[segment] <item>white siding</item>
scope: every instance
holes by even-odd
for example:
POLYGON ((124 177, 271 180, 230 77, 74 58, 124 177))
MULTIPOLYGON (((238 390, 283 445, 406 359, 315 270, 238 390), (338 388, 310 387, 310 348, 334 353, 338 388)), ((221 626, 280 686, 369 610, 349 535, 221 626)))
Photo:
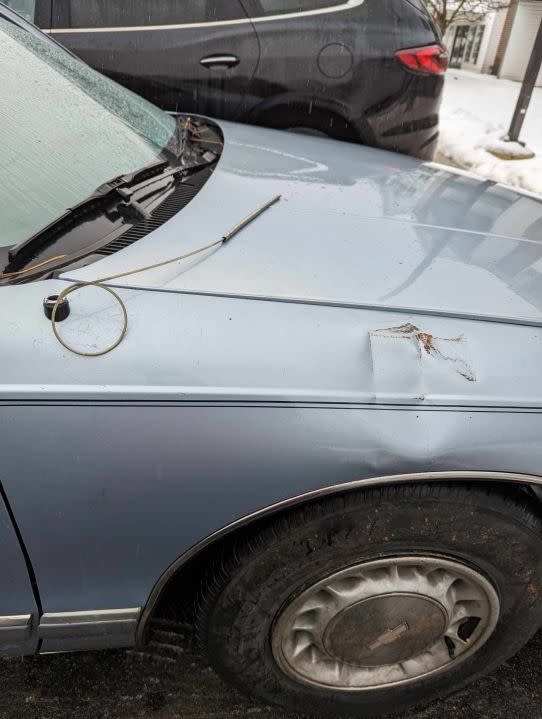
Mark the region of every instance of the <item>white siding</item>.
POLYGON ((507 13, 507 9, 502 9, 495 13, 494 16, 483 61, 481 72, 491 74, 495 61, 498 47, 505 23, 507 13))
POLYGON ((448 27, 445 34, 443 38, 443 44, 447 47, 448 52, 451 52, 454 40, 456 28, 456 23, 448 27))
MULTIPOLYGON (((522 81, 542 17, 542 0, 527 0, 519 3, 511 34, 499 77, 520 81, 522 81)), ((542 69, 538 76, 537 85, 542 87, 542 69)))

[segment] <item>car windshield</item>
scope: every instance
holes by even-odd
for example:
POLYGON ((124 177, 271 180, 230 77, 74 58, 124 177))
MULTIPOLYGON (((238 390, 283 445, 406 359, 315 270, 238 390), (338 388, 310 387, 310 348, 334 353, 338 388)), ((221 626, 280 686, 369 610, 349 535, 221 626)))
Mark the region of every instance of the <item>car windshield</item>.
POLYGON ((0 149, 0 215, 2 219, 0 247, 8 247, 25 240, 91 194, 103 183, 119 175, 131 172, 155 162, 175 135, 176 120, 149 103, 96 72, 49 40, 14 24, 0 15, 0 112, 1 118, 0 149))

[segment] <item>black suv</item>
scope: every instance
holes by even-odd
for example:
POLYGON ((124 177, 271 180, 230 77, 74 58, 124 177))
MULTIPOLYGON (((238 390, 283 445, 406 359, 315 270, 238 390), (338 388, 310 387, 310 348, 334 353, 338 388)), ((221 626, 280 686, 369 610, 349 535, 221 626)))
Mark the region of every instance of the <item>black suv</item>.
POLYGON ((7 4, 35 22, 94 67, 167 110, 178 110, 284 128, 303 128, 341 138, 412 154, 429 160, 433 156, 438 135, 438 113, 447 59, 438 34, 422 0, 8 0, 7 4))

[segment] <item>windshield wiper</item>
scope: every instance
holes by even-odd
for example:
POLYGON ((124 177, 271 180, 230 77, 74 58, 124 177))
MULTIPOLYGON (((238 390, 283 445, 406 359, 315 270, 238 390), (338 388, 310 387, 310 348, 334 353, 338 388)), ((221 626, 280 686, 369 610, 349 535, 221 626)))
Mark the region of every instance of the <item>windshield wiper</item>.
POLYGON ((98 210, 117 200, 123 209, 128 209, 143 218, 148 218, 149 214, 134 197, 135 194, 170 177, 174 178, 180 175, 187 175, 212 163, 213 161, 184 166, 172 166, 170 162, 162 160, 151 164, 134 172, 116 177, 98 187, 94 193, 79 203, 68 209, 61 215, 33 235, 9 249, 8 256, 10 261, 44 244, 51 234, 58 234, 64 224, 72 226, 79 216, 84 219, 93 209, 98 210))

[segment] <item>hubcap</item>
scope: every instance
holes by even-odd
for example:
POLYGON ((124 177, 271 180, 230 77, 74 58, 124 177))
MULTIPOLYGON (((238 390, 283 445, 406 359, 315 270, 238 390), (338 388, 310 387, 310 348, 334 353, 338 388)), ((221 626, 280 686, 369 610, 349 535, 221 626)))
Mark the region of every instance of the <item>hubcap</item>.
POLYGON ((455 665, 480 648, 492 633, 499 616, 498 596, 490 583, 478 572, 456 561, 430 556, 407 556, 365 562, 339 571, 312 585, 289 603, 277 619, 272 634, 272 648, 276 660, 283 671, 302 682, 344 690, 367 690, 412 681, 455 665))

